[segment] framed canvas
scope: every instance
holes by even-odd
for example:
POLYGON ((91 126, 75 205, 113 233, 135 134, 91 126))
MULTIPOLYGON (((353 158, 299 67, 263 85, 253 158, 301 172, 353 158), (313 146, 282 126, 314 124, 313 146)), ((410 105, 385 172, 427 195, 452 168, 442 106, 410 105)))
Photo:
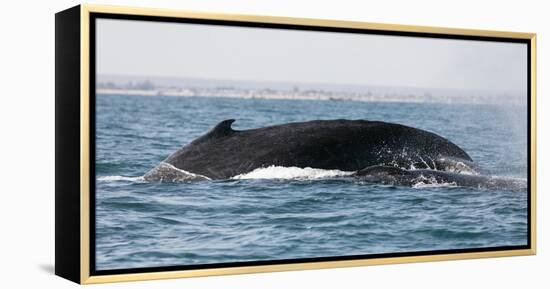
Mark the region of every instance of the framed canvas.
POLYGON ((535 34, 278 17, 202 13, 155 9, 81 5, 56 13, 56 274, 80 284, 213 275, 524 255, 535 255, 535 79, 535 34))

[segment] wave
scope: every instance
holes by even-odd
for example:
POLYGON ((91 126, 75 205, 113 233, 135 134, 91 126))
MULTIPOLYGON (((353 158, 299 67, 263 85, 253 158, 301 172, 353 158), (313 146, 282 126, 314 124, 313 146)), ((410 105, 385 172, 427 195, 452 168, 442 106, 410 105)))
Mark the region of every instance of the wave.
POLYGON ((351 176, 354 172, 335 170, 318 169, 309 167, 302 168, 298 167, 268 166, 270 167, 259 168, 247 173, 235 176, 231 179, 276 179, 299 180, 309 180, 333 178, 351 176))

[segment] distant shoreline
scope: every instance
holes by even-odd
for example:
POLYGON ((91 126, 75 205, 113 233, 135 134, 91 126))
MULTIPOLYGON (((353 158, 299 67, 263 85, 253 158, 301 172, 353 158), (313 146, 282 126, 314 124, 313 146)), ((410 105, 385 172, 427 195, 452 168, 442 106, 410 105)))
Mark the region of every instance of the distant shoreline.
POLYGON ((237 90, 231 89, 229 90, 217 89, 123 89, 97 88, 95 93, 103 95, 151 96, 149 97, 162 96, 185 97, 215 97, 249 99, 297 100, 346 101, 371 102, 408 103, 431 103, 454 104, 483 104, 492 105, 496 104, 523 105, 519 103, 509 102, 503 102, 497 97, 482 97, 458 98, 441 97, 426 95, 420 96, 410 95, 406 96, 402 95, 381 95, 350 93, 338 93, 319 91, 303 91, 251 90, 237 90))
POLYGON ((195 92, 191 90, 156 90, 158 89, 148 90, 120 89, 97 89, 97 94, 106 94, 111 95, 115 94, 133 96, 152 96, 150 97, 161 96, 188 97, 219 97, 228 98, 251 99, 264 99, 287 100, 311 100, 334 101, 351 101, 374 102, 413 102, 417 103, 426 102, 421 99, 416 99, 394 96, 387 97, 375 96, 324 94, 310 94, 290 93, 274 92, 276 93, 256 92, 250 91, 246 93, 241 93, 217 91, 201 91, 195 92))

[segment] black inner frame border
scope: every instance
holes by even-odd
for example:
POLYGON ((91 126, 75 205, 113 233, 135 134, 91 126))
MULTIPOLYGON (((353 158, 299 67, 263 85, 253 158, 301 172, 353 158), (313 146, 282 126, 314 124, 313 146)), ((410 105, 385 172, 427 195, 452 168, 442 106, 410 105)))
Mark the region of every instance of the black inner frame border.
POLYGON ((343 261, 395 257, 405 257, 467 253, 530 249, 532 245, 531 234, 532 213, 531 202, 533 192, 531 186, 531 103, 532 99, 531 80, 531 40, 500 37, 446 34, 419 32, 391 31, 369 29, 332 27, 305 25, 254 22, 225 20, 218 20, 156 16, 90 12, 89 23, 89 77, 90 117, 90 160, 89 164, 90 176, 94 178, 90 182, 90 219, 89 262, 90 276, 138 273, 151 273, 155 272, 252 266, 318 262, 343 261), (527 201, 527 245, 474 248, 424 251, 420 251, 354 255, 304 258, 250 261, 203 264, 129 268, 119 269, 96 270, 96 226, 95 222, 96 214, 96 190, 95 186, 96 180, 95 164, 96 160, 96 125, 95 121, 96 105, 96 19, 131 20, 191 24, 198 24, 255 28, 294 30, 362 34, 446 39, 517 43, 526 44, 527 54, 527 139, 527 150, 528 154, 527 163, 527 188, 528 192, 527 201))

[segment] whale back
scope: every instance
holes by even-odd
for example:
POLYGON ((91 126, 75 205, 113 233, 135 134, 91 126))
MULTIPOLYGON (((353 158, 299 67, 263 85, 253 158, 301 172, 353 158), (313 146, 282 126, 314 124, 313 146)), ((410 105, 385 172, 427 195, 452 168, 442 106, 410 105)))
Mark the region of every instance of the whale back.
POLYGON ((472 161, 468 154, 451 142, 433 133, 402 125, 384 122, 361 120, 320 120, 291 123, 247 130, 235 130, 230 127, 235 120, 229 119, 219 123, 204 135, 198 138, 168 157, 164 162, 172 165, 176 168, 213 179, 223 179, 249 172, 257 168, 272 166, 299 167, 308 167, 324 169, 336 169, 346 171, 355 171, 374 165, 388 165, 408 168, 412 166, 420 168, 437 168, 437 159, 448 157, 472 161))

